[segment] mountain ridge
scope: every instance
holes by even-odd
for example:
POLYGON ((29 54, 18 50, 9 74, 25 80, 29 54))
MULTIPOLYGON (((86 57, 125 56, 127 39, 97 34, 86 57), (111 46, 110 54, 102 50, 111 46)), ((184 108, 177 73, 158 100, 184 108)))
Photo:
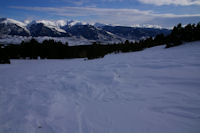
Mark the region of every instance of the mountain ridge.
POLYGON ((150 36, 154 37, 158 34, 162 34, 166 35, 170 33, 170 29, 154 28, 137 27, 127 26, 117 26, 98 23, 94 23, 92 24, 84 22, 79 21, 67 20, 59 20, 55 21, 45 20, 41 20, 25 21, 24 23, 13 19, 7 18, 0 18, 0 37, 4 35, 19 36, 46 37, 44 36, 53 37, 72 37, 74 36, 80 38, 84 38, 88 40, 92 40, 101 42, 102 41, 109 41, 116 42, 114 41, 135 40, 139 40, 143 38, 150 37, 150 36))

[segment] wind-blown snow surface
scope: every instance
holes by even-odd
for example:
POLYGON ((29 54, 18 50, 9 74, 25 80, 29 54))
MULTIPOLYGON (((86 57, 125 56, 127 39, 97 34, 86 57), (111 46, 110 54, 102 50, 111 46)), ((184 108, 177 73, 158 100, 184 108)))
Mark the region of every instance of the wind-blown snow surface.
POLYGON ((0 65, 0 133, 199 133, 200 131, 200 42, 196 42, 168 49, 166 49, 162 46, 144 50, 145 51, 123 54, 109 55, 102 59, 90 60, 77 59, 69 60, 12 60, 10 65, 0 65))

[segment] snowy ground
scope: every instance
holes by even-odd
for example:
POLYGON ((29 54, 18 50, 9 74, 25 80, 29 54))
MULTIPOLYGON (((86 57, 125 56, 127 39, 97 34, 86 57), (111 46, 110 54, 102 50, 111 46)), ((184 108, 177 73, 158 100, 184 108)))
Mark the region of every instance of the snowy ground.
POLYGON ((123 54, 109 55, 102 59, 86 61, 82 59, 64 60, 12 60, 10 65, 0 65, 0 133, 200 133, 200 41, 192 44, 184 45, 164 50, 164 46, 157 47, 138 52, 123 54))

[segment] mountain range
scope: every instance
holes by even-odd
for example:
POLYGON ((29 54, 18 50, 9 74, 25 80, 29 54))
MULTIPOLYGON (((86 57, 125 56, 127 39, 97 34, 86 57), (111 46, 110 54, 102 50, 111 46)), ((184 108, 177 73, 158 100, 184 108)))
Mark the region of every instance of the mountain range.
POLYGON ((138 40, 142 38, 150 37, 150 36, 154 37, 155 36, 162 33, 165 35, 169 34, 172 31, 168 29, 156 28, 139 27, 117 26, 109 25, 98 23, 91 24, 78 21, 68 21, 60 20, 56 21, 42 20, 37 20, 21 22, 13 19, 7 18, 0 18, 0 38, 1 38, 6 35, 12 36, 33 37, 53 37, 60 38, 58 37, 67 38, 80 38, 91 41, 91 40, 95 41, 104 42, 117 42, 127 40, 138 40))

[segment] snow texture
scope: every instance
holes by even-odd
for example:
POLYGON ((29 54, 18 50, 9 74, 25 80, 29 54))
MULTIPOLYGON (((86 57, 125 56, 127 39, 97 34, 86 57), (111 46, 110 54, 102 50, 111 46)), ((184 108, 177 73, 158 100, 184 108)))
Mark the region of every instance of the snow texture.
POLYGON ((11 60, 11 65, 0 65, 0 133, 199 133, 200 131, 200 46, 200 42, 189 43, 189 44, 167 49, 162 46, 152 48, 139 52, 113 55, 109 55, 102 59, 90 60, 77 59, 67 60, 11 60))

